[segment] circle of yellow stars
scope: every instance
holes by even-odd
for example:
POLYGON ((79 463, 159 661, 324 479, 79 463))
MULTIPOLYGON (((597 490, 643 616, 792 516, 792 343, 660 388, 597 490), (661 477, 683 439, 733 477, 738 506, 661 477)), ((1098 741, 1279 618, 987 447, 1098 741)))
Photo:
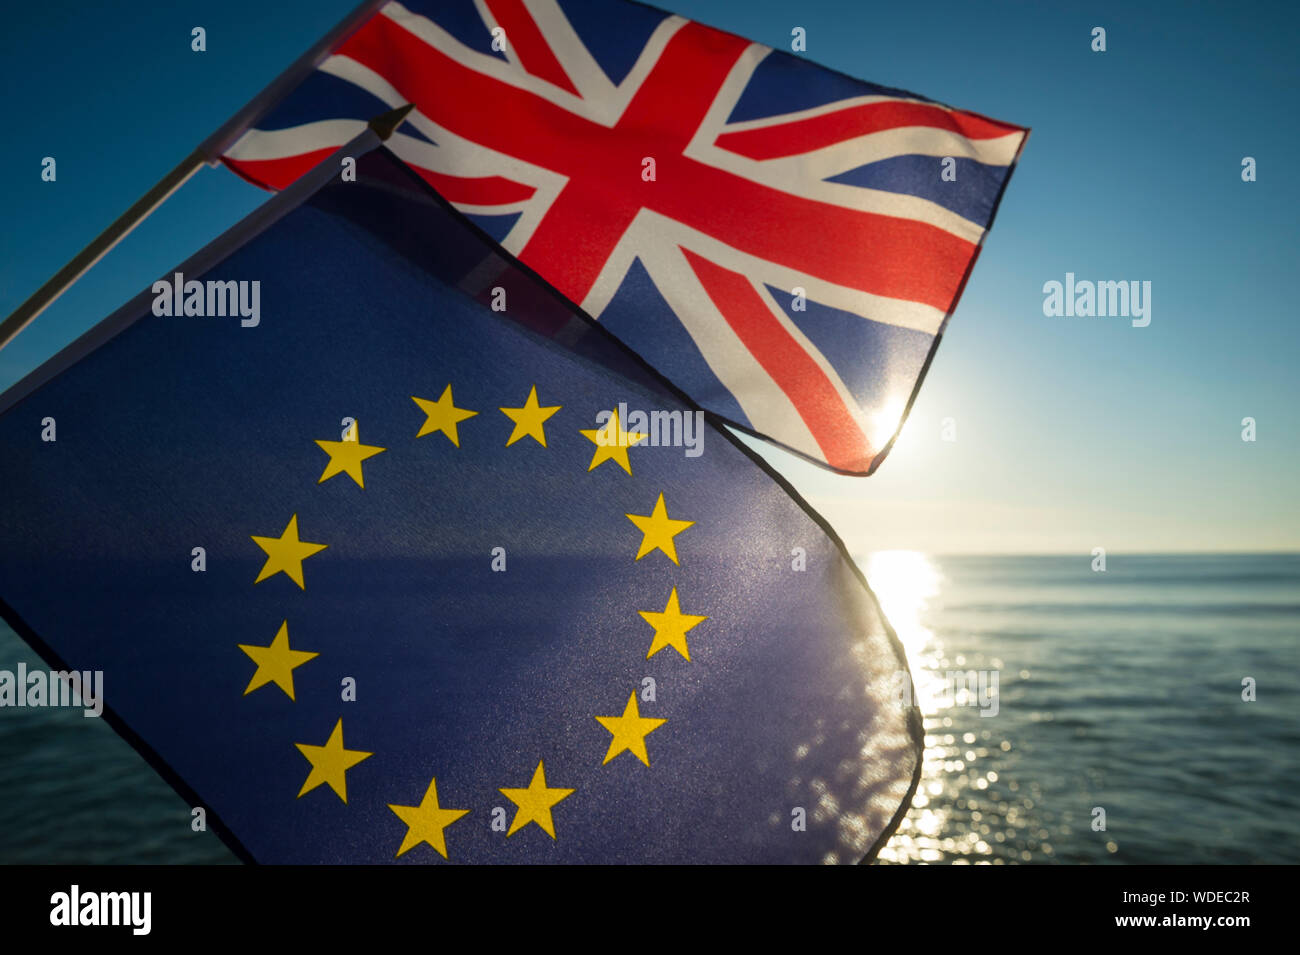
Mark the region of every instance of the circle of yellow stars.
MULTIPOLYGON (((440 804, 436 777, 432 777, 418 805, 387 804, 408 829, 395 855, 399 857, 425 843, 447 860, 446 829, 471 811, 444 807, 440 804)), ((323 745, 294 743, 311 767, 297 798, 325 785, 347 804, 346 773, 374 754, 345 747, 343 722, 340 717, 323 745)), ((290 647, 288 621, 284 620, 268 646, 237 644, 238 648, 257 665, 243 695, 273 684, 295 702, 294 671, 320 654, 290 647)), ((527 787, 498 789, 517 809, 506 833, 507 838, 533 823, 553 839, 557 839, 553 810, 576 790, 548 785, 543 759, 539 759, 527 787)), ((305 591, 303 563, 329 546, 302 540, 296 512, 278 537, 250 536, 267 557, 254 583, 261 583, 281 573, 305 591)), ((641 716, 636 691, 632 691, 621 714, 593 717, 612 736, 601 765, 606 765, 626 751, 647 767, 651 764, 646 739, 668 720, 641 716)), ((670 647, 689 663, 688 633, 709 617, 682 612, 678 590, 673 585, 663 610, 637 611, 653 631, 646 660, 670 647)), ((670 516, 662 491, 648 514, 624 514, 642 536, 634 560, 639 562, 657 551, 680 567, 675 538, 696 522, 670 516)), ((314 441, 329 456, 317 484, 345 473, 360 488, 365 489, 363 464, 389 449, 360 443, 359 426, 353 422, 339 441, 314 441)), ((614 411, 602 427, 580 431, 595 447, 588 472, 609 461, 631 476, 629 450, 647 439, 646 433, 626 431, 614 411)), ((480 413, 456 406, 450 382, 437 400, 410 396, 425 418, 415 437, 441 434, 456 448, 461 447, 458 426, 480 413)), ((546 423, 563 408, 559 405, 541 405, 535 384, 521 406, 498 408, 514 426, 504 445, 508 448, 527 437, 546 449, 546 423)))

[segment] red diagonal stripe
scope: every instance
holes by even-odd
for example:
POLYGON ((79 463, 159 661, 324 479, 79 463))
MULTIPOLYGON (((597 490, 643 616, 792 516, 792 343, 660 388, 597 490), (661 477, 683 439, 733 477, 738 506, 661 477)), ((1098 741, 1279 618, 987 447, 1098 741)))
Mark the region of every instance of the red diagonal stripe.
POLYGON ((527 200, 533 196, 536 190, 532 187, 500 176, 482 177, 459 177, 433 171, 407 163, 448 201, 472 205, 503 205, 527 200))
POLYGON ((772 313, 750 281, 742 275, 723 268, 683 248, 688 262, 713 303, 733 330, 766 372, 789 398, 831 466, 847 470, 865 470, 874 455, 865 436, 826 374, 772 313))
POLYGON ((507 49, 512 51, 527 72, 577 96, 578 92, 546 41, 536 23, 521 0, 486 0, 488 8, 499 26, 505 30, 507 49))
POLYGON ((564 172, 566 158, 583 145, 600 141, 609 130, 523 90, 472 69, 438 50, 381 14, 372 18, 337 50, 385 78, 428 118, 461 136, 493 150, 524 159, 557 172, 564 172))
MULTIPOLYGON (((433 171, 408 163, 408 165, 449 201, 474 205, 504 205, 529 199, 535 192, 534 188, 499 176, 470 178, 453 176, 433 171)), ((306 172, 335 152, 337 148, 327 148, 311 152, 264 160, 237 160, 222 156, 222 162, 242 178, 260 187, 276 190, 284 189, 306 172)))
POLYGON ((797 155, 836 144, 854 137, 895 128, 922 126, 952 131, 973 140, 996 138, 1019 131, 1020 127, 999 123, 971 114, 920 103, 888 101, 861 105, 805 119, 720 135, 716 142, 719 147, 752 159, 761 160, 797 155))
POLYGON ((242 178, 262 188, 278 191, 288 187, 297 179, 336 151, 338 147, 330 147, 274 159, 254 160, 237 160, 224 156, 220 158, 223 163, 242 178))

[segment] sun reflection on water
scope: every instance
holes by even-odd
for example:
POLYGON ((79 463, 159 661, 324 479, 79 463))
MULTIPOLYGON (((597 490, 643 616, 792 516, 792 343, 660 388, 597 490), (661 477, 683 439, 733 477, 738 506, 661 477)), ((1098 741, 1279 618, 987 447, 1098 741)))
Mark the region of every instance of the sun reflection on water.
MULTIPOLYGON (((951 692, 950 671, 972 664, 961 655, 949 658, 942 641, 925 625, 927 614, 941 607, 945 579, 929 556, 915 551, 884 551, 871 554, 863 562, 864 573, 907 654, 925 731, 925 748, 921 779, 906 818, 878 856, 880 862, 1002 863, 1018 853, 1003 851, 1024 842, 1017 831, 1020 809, 1013 804, 999 804, 1000 792, 986 792, 999 775, 987 766, 990 756, 1010 749, 1010 742, 993 740, 991 731, 982 728, 977 713, 951 692)), ((1000 660, 980 661, 998 669, 1000 660)))
POLYGON ((871 554, 865 562, 864 572, 887 618, 905 649, 915 685, 916 701, 924 713, 929 714, 936 709, 940 687, 934 673, 941 657, 941 649, 930 630, 922 624, 922 614, 939 593, 941 580, 937 570, 924 554, 912 551, 884 551, 871 554))

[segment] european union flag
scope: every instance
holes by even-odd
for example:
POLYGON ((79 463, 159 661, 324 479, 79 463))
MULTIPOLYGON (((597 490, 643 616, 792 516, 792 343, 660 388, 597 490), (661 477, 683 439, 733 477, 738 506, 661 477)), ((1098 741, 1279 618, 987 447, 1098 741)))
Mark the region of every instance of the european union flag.
POLYGON ((904 811, 919 767, 920 735, 902 653, 866 584, 834 534, 771 469, 582 314, 452 211, 388 151, 354 145, 355 180, 336 155, 0 399, 0 590, 5 618, 56 668, 102 671, 106 715, 245 860, 264 862, 855 862, 873 853, 904 811))

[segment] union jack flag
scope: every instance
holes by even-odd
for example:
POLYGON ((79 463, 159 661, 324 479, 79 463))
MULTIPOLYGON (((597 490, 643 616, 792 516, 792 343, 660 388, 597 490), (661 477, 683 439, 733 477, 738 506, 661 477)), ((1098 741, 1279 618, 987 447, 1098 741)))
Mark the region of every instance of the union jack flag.
POLYGON ((361 131, 370 117, 410 102, 415 108, 387 145, 456 208, 622 340, 699 404, 736 426, 842 472, 870 473, 889 448, 960 294, 1027 134, 1025 129, 835 73, 791 55, 650 7, 618 0, 433 0, 407 5, 391 1, 340 44, 309 78, 230 148, 223 160, 240 175, 266 188, 281 189, 361 131))

